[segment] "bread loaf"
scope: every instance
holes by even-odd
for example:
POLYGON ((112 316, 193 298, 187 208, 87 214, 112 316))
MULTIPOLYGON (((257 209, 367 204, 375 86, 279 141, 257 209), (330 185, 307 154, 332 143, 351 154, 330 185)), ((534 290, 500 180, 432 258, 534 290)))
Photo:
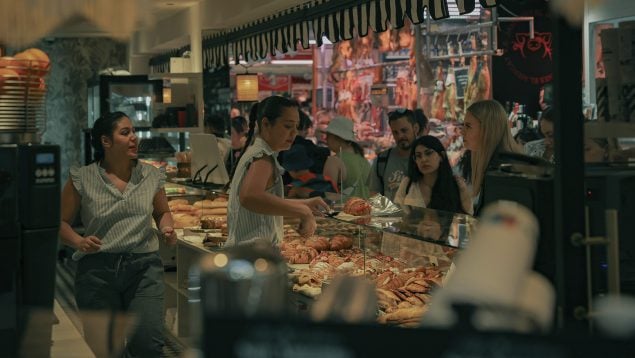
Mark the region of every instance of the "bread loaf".
POLYGON ((202 201, 198 201, 193 204, 194 207, 199 209, 216 208, 226 208, 227 206, 227 201, 218 201, 204 200, 200 200, 202 201))
POLYGON ((225 207, 219 207, 217 208, 206 208, 198 209, 193 212, 195 215, 200 217, 205 216, 215 216, 222 215, 226 216, 227 214, 227 208, 225 207))
POLYGON ((168 202, 168 205, 172 206, 173 205, 178 205, 182 204, 189 205, 189 204, 188 200, 182 199, 173 199, 168 202))

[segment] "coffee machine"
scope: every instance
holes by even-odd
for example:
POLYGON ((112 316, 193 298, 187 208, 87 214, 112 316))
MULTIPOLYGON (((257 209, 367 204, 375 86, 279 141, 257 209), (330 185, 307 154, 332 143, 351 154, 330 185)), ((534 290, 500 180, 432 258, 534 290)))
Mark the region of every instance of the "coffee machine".
MULTIPOLYGON (((3 81, 0 91, 0 337, 1 355, 47 357, 50 353, 53 316, 53 300, 60 214, 60 148, 56 145, 40 144, 40 136, 44 127, 44 97, 46 89, 42 86, 33 86, 33 82, 40 84, 40 78, 26 75, 18 79, 9 78, 3 81)), ((24 66, 29 74, 30 63, 16 63, 15 66, 24 66)))

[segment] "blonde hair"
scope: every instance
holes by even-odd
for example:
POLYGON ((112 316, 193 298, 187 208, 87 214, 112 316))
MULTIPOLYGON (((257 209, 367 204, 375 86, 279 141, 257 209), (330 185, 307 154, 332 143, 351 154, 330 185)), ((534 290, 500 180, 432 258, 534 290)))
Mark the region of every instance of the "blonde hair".
POLYGON ((523 150, 518 143, 514 140, 508 125, 507 116, 503 106, 498 102, 494 100, 483 100, 472 104, 468 107, 467 111, 479 121, 480 127, 480 134, 478 150, 471 153, 471 176, 470 181, 472 185, 472 195, 476 196, 479 192, 490 161, 496 152, 509 152, 522 153, 523 150))

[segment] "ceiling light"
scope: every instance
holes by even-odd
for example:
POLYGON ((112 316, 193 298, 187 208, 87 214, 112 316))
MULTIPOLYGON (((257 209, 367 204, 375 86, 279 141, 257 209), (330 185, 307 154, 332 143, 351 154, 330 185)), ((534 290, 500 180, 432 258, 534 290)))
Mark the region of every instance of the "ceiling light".
POLYGON ((313 60, 271 60, 271 64, 276 65, 311 65, 313 64, 313 60))

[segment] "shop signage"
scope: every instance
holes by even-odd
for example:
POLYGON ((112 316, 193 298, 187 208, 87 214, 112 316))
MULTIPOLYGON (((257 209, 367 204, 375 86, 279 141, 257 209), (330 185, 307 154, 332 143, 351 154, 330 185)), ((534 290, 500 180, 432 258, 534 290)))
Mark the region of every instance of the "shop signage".
MULTIPOLYGON (((534 38, 530 38, 530 34, 523 29, 522 24, 513 23, 503 33, 506 45, 504 55, 504 63, 513 76, 525 83, 541 86, 552 81, 553 77, 552 70, 552 33, 549 31, 535 31, 534 38)), ((540 25, 540 18, 536 18, 537 29, 540 25)))

